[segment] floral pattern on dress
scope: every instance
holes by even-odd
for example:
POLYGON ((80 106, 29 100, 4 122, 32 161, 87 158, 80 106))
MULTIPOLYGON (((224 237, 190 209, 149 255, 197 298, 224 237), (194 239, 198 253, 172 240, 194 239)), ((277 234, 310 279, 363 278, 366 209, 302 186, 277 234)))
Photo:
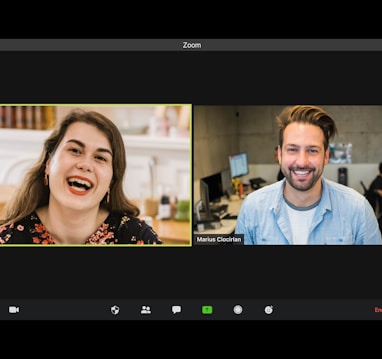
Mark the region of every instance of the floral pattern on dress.
MULTIPOLYGON (((135 244, 139 245, 148 244, 163 244, 154 230, 145 222, 141 219, 124 214, 109 214, 105 221, 84 243, 86 245, 103 245, 126 244, 135 244)), ((53 237, 42 223, 36 212, 35 212, 16 223, 6 226, 0 226, 0 244, 31 244, 52 245, 56 244, 53 237)))
POLYGON ((115 239, 113 243, 110 240, 114 238, 114 232, 108 232, 109 224, 105 223, 103 223, 100 227, 85 243, 86 244, 111 244, 118 243, 118 239, 115 239))

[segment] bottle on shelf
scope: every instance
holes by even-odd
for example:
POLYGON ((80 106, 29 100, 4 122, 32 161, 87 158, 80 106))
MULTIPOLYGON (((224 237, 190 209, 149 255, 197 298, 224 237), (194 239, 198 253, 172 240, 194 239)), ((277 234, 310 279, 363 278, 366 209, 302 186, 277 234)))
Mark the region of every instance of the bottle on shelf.
POLYGON ((23 109, 25 129, 34 129, 34 125, 33 110, 33 106, 23 106, 23 109))
POLYGON ((169 188, 166 187, 162 194, 160 198, 159 204, 158 211, 157 219, 161 219, 162 220, 171 218, 171 203, 170 199, 169 188))
POLYGON ((42 112, 43 120, 43 127, 44 129, 48 129, 52 128, 55 124, 56 120, 56 107, 54 106, 43 106, 43 114, 42 112))
POLYGON ((34 125, 33 128, 37 130, 41 130, 44 128, 43 119, 43 113, 42 106, 33 106, 33 121, 34 125))
POLYGON ((25 127, 25 123, 23 113, 23 106, 15 106, 14 109, 15 126, 15 128, 20 129, 26 128, 25 127))
POLYGON ((32 106, 0 106, 0 128, 29 129, 43 130, 52 128, 56 121, 56 106, 32 106))
POLYGON ((13 106, 3 106, 3 112, 5 127, 8 128, 15 128, 13 106))

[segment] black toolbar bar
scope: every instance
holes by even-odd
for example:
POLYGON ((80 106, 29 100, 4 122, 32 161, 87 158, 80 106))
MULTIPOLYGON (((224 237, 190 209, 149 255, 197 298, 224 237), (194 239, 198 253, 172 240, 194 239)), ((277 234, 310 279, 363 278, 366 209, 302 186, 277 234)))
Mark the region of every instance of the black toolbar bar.
POLYGON ((151 299, 133 300, 26 300, 0 300, 0 320, 135 320, 251 320, 264 320, 269 321, 278 320, 382 320, 382 300, 233 300, 155 300, 151 299))

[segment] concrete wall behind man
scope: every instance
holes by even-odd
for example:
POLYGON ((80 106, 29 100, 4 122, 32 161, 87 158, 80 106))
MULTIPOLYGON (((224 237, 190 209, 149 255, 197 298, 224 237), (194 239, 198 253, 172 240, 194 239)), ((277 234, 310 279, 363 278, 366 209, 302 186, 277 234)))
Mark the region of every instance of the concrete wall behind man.
MULTIPOLYGON (((278 131, 276 121, 276 116, 285 106, 194 106, 193 123, 194 179, 198 179, 228 168, 228 155, 240 152, 248 152, 249 164, 274 164, 274 148, 278 143, 278 131)), ((353 164, 360 164, 364 163, 375 164, 382 161, 382 106, 342 106, 332 105, 328 106, 317 104, 325 109, 335 119, 339 134, 331 141, 337 143, 353 143, 353 164)))

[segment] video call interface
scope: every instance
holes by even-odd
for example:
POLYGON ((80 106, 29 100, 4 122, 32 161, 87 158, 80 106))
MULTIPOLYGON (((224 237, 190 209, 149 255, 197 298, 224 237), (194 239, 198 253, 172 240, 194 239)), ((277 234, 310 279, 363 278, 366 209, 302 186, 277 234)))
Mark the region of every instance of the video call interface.
MULTIPOLYGON (((338 39, 318 42, 301 39, 258 41, 254 39, 218 41, 201 39, 145 40, 140 46, 123 39, 87 43, 86 39, 64 42, 49 40, 36 42, 34 47, 21 42, 14 43, 0 39, 0 63, 3 69, 1 107, 57 107, 62 118, 69 108, 82 107, 103 111, 118 124, 125 141, 128 168, 124 188, 130 198, 156 197, 156 201, 145 202, 145 211, 154 210, 147 219, 164 239, 162 245, 105 245, 83 246, 37 245, 0 245, 0 262, 3 268, 0 295, 0 321, 153 321, 206 321, 250 322, 382 320, 382 288, 379 284, 382 247, 373 245, 244 245, 244 235, 234 233, 241 204, 250 193, 276 181, 278 165, 274 157, 274 149, 279 143, 275 117, 284 107, 292 105, 315 105, 325 108, 337 122, 339 133, 332 145, 331 160, 325 167, 324 175, 336 182, 344 181, 339 168, 347 168, 345 185, 363 193, 361 181, 368 186, 377 174, 382 153, 377 145, 382 138, 382 100, 378 91, 382 80, 382 41, 377 39, 364 43, 360 40, 342 42, 338 39), (159 113, 168 115, 170 123, 164 135, 153 118, 159 113), (166 214, 161 197, 167 190, 175 207, 166 214), (186 130, 181 132, 176 124, 186 117, 186 130), (153 163, 159 186, 152 186, 153 163), (123 109, 133 120, 123 122, 123 109)), ((0 154, 4 169, 13 153, 21 150, 16 141, 30 144, 43 130, 13 128, 11 133, 2 124, 0 154)), ((339 218, 348 216, 345 210, 339 218)))

